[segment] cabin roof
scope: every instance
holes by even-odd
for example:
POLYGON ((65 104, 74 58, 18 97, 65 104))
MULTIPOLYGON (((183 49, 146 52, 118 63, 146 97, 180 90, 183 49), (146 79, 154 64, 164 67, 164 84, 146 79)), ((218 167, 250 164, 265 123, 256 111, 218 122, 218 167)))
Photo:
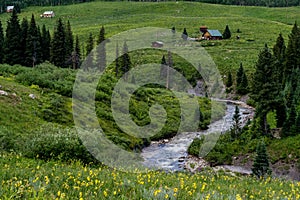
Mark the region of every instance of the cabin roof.
POLYGON ((222 37, 222 34, 218 31, 220 30, 208 30, 209 34, 214 37, 222 37))

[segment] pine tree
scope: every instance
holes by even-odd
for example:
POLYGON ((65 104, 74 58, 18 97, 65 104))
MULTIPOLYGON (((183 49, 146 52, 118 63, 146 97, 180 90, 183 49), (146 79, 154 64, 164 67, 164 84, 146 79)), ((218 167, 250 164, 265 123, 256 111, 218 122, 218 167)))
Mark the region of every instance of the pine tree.
POLYGON ((232 119, 233 123, 230 131, 231 135, 231 138, 234 139, 238 138, 241 131, 241 121, 240 123, 241 117, 239 111, 239 107, 237 106, 235 106, 235 111, 232 119))
POLYGON ((19 64, 21 64, 22 58, 22 50, 20 38, 21 38, 21 30, 17 13, 14 9, 10 18, 7 23, 6 35, 4 47, 5 56, 4 57, 4 62, 10 65, 19 64))
POLYGON ((21 39, 20 39, 22 51, 22 59, 20 64, 26 66, 25 62, 26 54, 25 56, 26 46, 26 42, 28 33, 29 23, 28 25, 28 20, 25 18, 24 17, 21 23, 21 39))
POLYGON ((42 26, 41 37, 41 44, 42 50, 41 48, 42 54, 42 59, 43 61, 50 60, 50 53, 51 39, 49 30, 46 30, 46 29, 45 25, 42 26))
POLYGON ((268 156, 267 153, 265 144, 262 140, 260 143, 258 143, 256 151, 256 156, 254 160, 253 166, 252 167, 252 171, 255 176, 259 178, 263 178, 267 175, 270 175, 272 172, 269 166, 268 156))
POLYGON ((238 94, 243 94, 241 95, 247 94, 248 90, 248 82, 247 77, 244 71, 242 63, 241 62, 240 67, 237 72, 236 79, 236 89, 238 94))
POLYGON ((81 59, 80 45, 78 35, 76 35, 75 41, 75 45, 74 49, 72 53, 72 59, 73 69, 78 69, 80 67, 81 59))
POLYGON ((118 42, 116 45, 116 52, 115 67, 115 72, 117 79, 119 76, 120 64, 119 51, 118 42))
POLYGON ((277 93, 277 88, 274 87, 273 73, 274 65, 274 58, 270 50, 266 44, 264 48, 260 53, 258 60, 256 64, 255 71, 253 78, 252 92, 251 96, 256 103, 257 101, 256 114, 256 119, 258 117, 261 130, 260 129, 261 133, 265 134, 269 134, 269 127, 267 121, 267 113, 272 110, 273 110, 273 106, 276 101, 274 97, 277 93))
POLYGON ((227 76, 226 87, 228 87, 228 88, 232 86, 233 84, 232 75, 230 71, 229 71, 227 76))
POLYGON ((61 67, 65 67, 66 65, 66 42, 66 37, 65 28, 61 18, 60 17, 57 21, 55 31, 54 29, 53 39, 52 37, 51 43, 50 62, 57 66, 61 67))
POLYGON ((284 69, 284 63, 286 47, 285 44, 282 34, 279 34, 276 43, 273 48, 273 54, 276 60, 274 66, 273 74, 274 86, 277 90, 277 95, 273 96, 276 100, 275 104, 274 105, 274 110, 276 111, 277 127, 282 127, 284 122, 286 118, 286 109, 284 103, 285 100, 283 95, 282 94, 283 87, 284 85, 283 81, 284 69))
POLYGON ((4 49, 4 35, 2 26, 2 22, 0 20, 0 64, 3 63, 4 49))
POLYGON ((36 25, 35 19, 33 14, 32 16, 28 30, 26 42, 25 59, 25 66, 31 67, 30 66, 34 67, 35 65, 36 64, 40 63, 42 59, 41 53, 40 34, 39 30, 36 25))
POLYGON ((125 82, 128 78, 128 74, 126 74, 131 68, 131 64, 130 57, 128 51, 128 47, 126 43, 127 42, 124 42, 122 54, 121 64, 120 68, 121 67, 122 72, 124 76, 123 75, 125 82))
POLYGON ((295 23, 289 36, 289 40, 288 45, 286 51, 286 59, 284 71, 284 81, 287 81, 292 73, 292 70, 300 67, 300 60, 299 56, 300 50, 300 31, 296 22, 295 23))
POLYGON ((173 26, 171 30, 174 35, 176 32, 175 26, 173 26))
POLYGON ((186 29, 185 27, 181 36, 183 40, 187 40, 188 36, 188 34, 186 29))
POLYGON ((165 78, 167 74, 167 70, 166 66, 167 68, 167 64, 164 54, 161 60, 161 65, 160 74, 160 78, 165 78))
POLYGON ((223 39, 230 39, 231 37, 231 32, 228 25, 226 25, 226 27, 223 33, 223 39))
POLYGON ((74 50, 74 40, 72 31, 71 26, 69 21, 68 19, 67 23, 65 35, 65 42, 66 56, 66 60, 72 60, 72 54, 74 50))
POLYGON ((93 53, 92 51, 94 47, 94 41, 92 33, 90 33, 87 41, 86 48, 86 57, 85 70, 89 70, 87 69, 92 68, 94 67, 93 62, 93 53))
POLYGON ((97 42, 98 46, 97 47, 97 65, 100 71, 103 71, 105 69, 106 65, 106 48, 105 31, 104 26, 102 26, 100 30, 99 36, 97 42))

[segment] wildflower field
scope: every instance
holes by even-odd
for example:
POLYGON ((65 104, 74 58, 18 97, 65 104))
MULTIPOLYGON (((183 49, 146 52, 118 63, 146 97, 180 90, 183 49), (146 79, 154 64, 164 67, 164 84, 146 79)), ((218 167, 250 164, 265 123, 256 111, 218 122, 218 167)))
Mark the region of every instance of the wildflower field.
POLYGON ((259 180, 253 177, 237 176, 228 175, 224 172, 214 172, 209 170, 205 170, 196 174, 191 174, 182 172, 170 173, 155 171, 149 171, 146 173, 135 173, 123 172, 105 167, 92 167, 84 165, 79 162, 72 162, 68 163, 57 161, 50 161, 46 162, 38 159, 28 159, 16 154, 9 154, 5 153, 0 155, 0 164, 2 167, 0 174, 0 199, 88 199, 300 199, 300 182, 284 181, 277 179, 268 178, 264 180, 259 180))

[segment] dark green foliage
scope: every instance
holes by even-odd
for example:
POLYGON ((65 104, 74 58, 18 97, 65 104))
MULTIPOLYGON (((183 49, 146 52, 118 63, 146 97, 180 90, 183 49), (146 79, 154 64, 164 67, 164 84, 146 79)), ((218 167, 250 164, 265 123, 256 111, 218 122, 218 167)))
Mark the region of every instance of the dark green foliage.
POLYGON ((93 53, 92 51, 94 47, 94 41, 92 33, 90 33, 86 44, 86 57, 85 66, 84 64, 85 69, 83 70, 89 70, 89 68, 93 68, 94 64, 93 66, 93 53))
POLYGON ((267 153, 265 144, 262 140, 257 146, 256 153, 257 154, 254 160, 253 166, 252 167, 252 171, 255 176, 259 178, 262 178, 266 176, 271 174, 272 172, 269 166, 269 162, 267 153))
POLYGON ((42 50, 41 48, 42 54, 42 60, 45 61, 49 61, 50 59, 50 55, 51 39, 49 30, 46 30, 46 26, 44 25, 42 26, 41 37, 41 42, 42 50))
POLYGON ((181 36, 183 40, 187 40, 188 36, 188 34, 186 29, 185 27, 181 36))
POLYGON ((295 23, 289 36, 289 40, 288 45, 286 51, 286 59, 284 73, 284 80, 287 81, 292 73, 293 69, 299 68, 300 64, 300 59, 299 55, 300 51, 300 31, 296 22, 295 23))
POLYGON ((241 132, 241 117, 240 115, 238 106, 235 106, 235 111, 232 119, 233 123, 231 129, 230 128, 231 137, 233 140, 239 137, 241 132))
POLYGON ((32 158, 38 158, 46 160, 53 159, 59 159, 65 161, 70 161, 76 159, 80 160, 84 163, 88 164, 93 163, 99 163, 88 151, 82 143, 75 130, 71 129, 64 128, 57 126, 49 124, 42 127, 38 129, 33 133, 32 137, 27 139, 26 144, 24 148, 24 156, 32 158))
POLYGON ((228 25, 226 25, 226 27, 223 33, 223 37, 221 38, 226 39, 230 39, 231 37, 231 32, 228 25))
POLYGON ((4 52, 5 52, 5 56, 4 57, 5 61, 4 62, 11 65, 18 64, 20 64, 22 60, 22 53, 21 40, 20 42, 21 36, 21 30, 18 17, 16 12, 14 9, 10 19, 8 20, 7 25, 4 52))
POLYGON ((105 30, 103 25, 100 30, 99 36, 97 42, 98 46, 97 47, 97 66, 100 71, 103 71, 105 69, 106 65, 106 49, 105 30))
POLYGON ((273 79, 274 75, 275 60, 266 44, 265 48, 260 52, 258 60, 256 64, 256 70, 253 77, 252 93, 252 97, 257 103, 256 113, 256 117, 259 118, 260 129, 259 131, 264 134, 269 134, 269 129, 266 116, 269 111, 273 110, 274 105, 278 99, 273 98, 276 97, 278 93, 278 89, 273 85, 276 85, 276 80, 273 79))
POLYGON ((228 72, 226 84, 226 88, 227 86, 228 88, 232 86, 233 84, 232 76, 231 72, 228 72))
POLYGON ((161 61, 160 78, 161 76, 161 78, 165 78, 167 75, 167 64, 164 54, 161 61))
POLYGON ((2 23, 0 20, 0 64, 3 63, 4 49, 4 35, 3 30, 2 23))
POLYGON ((26 41, 25 58, 24 57, 25 61, 24 64, 26 65, 24 66, 33 67, 37 64, 41 63, 42 59, 41 50, 42 49, 40 41, 41 41, 40 34, 40 32, 36 25, 35 19, 33 14, 32 16, 28 30, 27 35, 26 41))
POLYGON ((60 17, 57 21, 55 30, 54 31, 53 37, 51 41, 51 55, 50 61, 55 65, 61 67, 65 67, 66 65, 66 33, 64 25, 61 18, 60 17))
POLYGON ((118 42, 116 45, 116 52, 115 67, 115 74, 118 79, 119 74, 120 66, 120 64, 119 51, 118 42))
POLYGON ((76 36, 75 41, 75 45, 74 49, 72 53, 72 61, 73 69, 78 69, 80 67, 81 61, 81 52, 80 48, 79 39, 77 35, 76 36))
POLYGON ((73 34, 71 28, 71 26, 69 20, 67 22, 65 37, 66 42, 65 40, 66 57, 66 60, 68 65, 72 64, 72 55, 74 48, 74 41, 73 34))
POLYGON ((26 47, 28 31, 29 26, 28 22, 29 21, 25 18, 24 17, 21 23, 21 39, 20 39, 22 51, 22 58, 23 58, 20 64, 26 66, 26 60, 25 62, 26 54, 26 47))
POLYGON ((248 80, 246 75, 244 71, 242 63, 241 62, 240 67, 237 72, 236 79, 236 90, 238 94, 242 94, 243 95, 248 93, 248 80))
POLYGON ((284 40, 284 38, 283 38, 281 33, 280 33, 276 41, 276 43, 273 48, 273 53, 275 57, 279 60, 283 60, 285 55, 286 48, 284 40))
POLYGON ((174 35, 176 32, 175 26, 173 26, 171 30, 174 35))
POLYGON ((121 59, 120 68, 122 72, 124 80, 127 80, 128 76, 128 74, 125 74, 131 69, 131 65, 132 65, 128 51, 128 47, 125 41, 124 43, 122 53, 121 59))

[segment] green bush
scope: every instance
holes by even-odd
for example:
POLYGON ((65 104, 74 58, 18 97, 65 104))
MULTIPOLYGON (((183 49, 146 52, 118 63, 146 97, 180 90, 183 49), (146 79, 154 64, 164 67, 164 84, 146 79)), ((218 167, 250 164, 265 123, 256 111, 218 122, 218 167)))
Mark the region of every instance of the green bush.
POLYGON ((48 124, 43 126, 34 132, 31 137, 27 139, 26 144, 24 148, 24 155, 28 157, 33 158, 37 157, 41 159, 47 160, 52 159, 59 159, 65 161, 76 160, 80 160, 84 163, 98 163, 98 161, 90 154, 82 143, 75 130, 75 129, 64 128, 52 125, 53 124, 48 124))

